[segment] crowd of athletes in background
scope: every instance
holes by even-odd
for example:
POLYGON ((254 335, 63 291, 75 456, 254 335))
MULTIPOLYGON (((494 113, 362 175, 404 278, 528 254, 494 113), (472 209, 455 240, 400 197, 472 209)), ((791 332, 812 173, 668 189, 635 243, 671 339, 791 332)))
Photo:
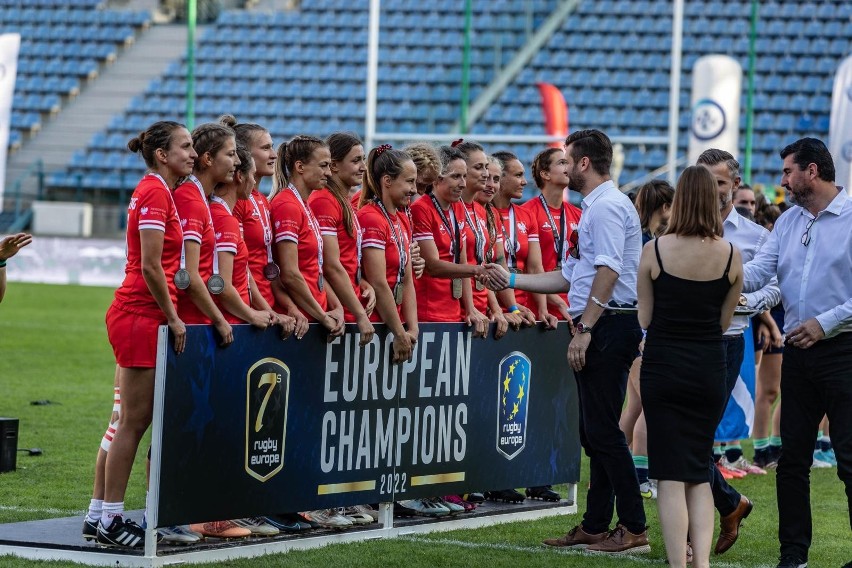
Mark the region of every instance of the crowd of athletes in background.
MULTIPOLYGON (((372 338, 375 323, 384 322, 394 334, 393 362, 408 360, 418 339, 420 321, 466 322, 476 336, 503 337, 509 330, 532 325, 571 325, 567 294, 489 288, 487 265, 500 265, 513 275, 559 272, 569 255, 577 252, 581 211, 565 198, 573 166, 564 150, 551 147, 537 154, 530 172, 541 193, 524 204, 519 203, 527 183, 525 165, 507 150, 489 154, 477 143, 463 140, 444 147, 417 143, 398 150, 385 144, 366 152, 355 134, 338 132, 324 139, 300 135, 276 148, 267 129, 225 116, 217 123, 202 124, 191 132, 171 121, 157 122, 127 144, 131 151, 141 153, 150 171, 135 189, 128 210, 128 259, 125 278, 107 315, 107 331, 117 359, 113 415, 97 456, 93 496, 83 527, 83 537, 107 546, 143 547, 145 518, 141 526, 124 517, 124 494, 137 447, 151 420, 157 327, 169 325, 178 354, 184 349, 186 323, 213 325, 222 346, 233 342, 232 324, 246 323, 260 328, 279 327, 283 339, 305 335, 309 323, 319 323, 332 337, 344 334, 344 323, 355 323, 364 345, 372 338), (269 198, 257 190, 263 177, 274 178, 269 198)), ((745 461, 738 441, 722 440, 717 452, 718 473, 726 479, 761 473, 777 463, 781 442, 771 409, 779 395, 783 312, 763 304, 754 330, 758 362, 754 460, 745 461)), ((282 513, 256 518, 218 521, 158 529, 158 540, 188 545, 205 537, 232 538, 304 531, 317 527, 342 528, 378 520, 375 508, 364 505, 345 509, 282 513)), ((738 164, 728 155, 705 164, 727 190, 741 215, 771 229, 781 210, 739 183, 738 164)), ((394 514, 441 516, 471 511, 486 498, 511 502, 524 501, 524 494, 512 488, 394 503, 394 514)), ((648 476, 644 424, 634 376, 620 425, 632 450, 642 496, 652 498, 657 490, 648 476)), ((632 194, 647 241, 664 233, 673 191, 667 183, 654 181, 632 194)), ((722 514, 722 553, 736 541, 741 520, 751 511, 751 502, 741 496, 748 508, 722 514)), ((814 467, 836 465, 826 426, 817 439, 814 467)), ((3 261, 29 242, 29 236, 15 236, 2 242, 3 261)), ((527 488, 526 497, 559 500, 551 486, 527 488)), ((561 538, 547 544, 565 546, 561 538)))

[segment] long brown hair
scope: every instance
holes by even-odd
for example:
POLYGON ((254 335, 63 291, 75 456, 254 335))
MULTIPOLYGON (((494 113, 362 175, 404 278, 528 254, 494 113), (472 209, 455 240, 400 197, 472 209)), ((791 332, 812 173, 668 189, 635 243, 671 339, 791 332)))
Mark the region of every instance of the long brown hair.
MULTIPOLYGON (((325 141, 330 150, 331 160, 338 163, 343 161, 351 150, 356 146, 362 145, 362 141, 354 134, 349 132, 335 132, 328 136, 325 141)), ((341 207, 343 214, 344 227, 349 237, 353 236, 353 215, 351 205, 348 198, 350 188, 344 186, 333 174, 328 181, 328 188, 341 207)))
POLYGON ((723 222, 721 216, 715 178, 705 166, 701 165, 687 167, 678 180, 672 206, 672 212, 666 234, 673 234, 681 236, 716 237, 723 237, 723 222))
MULTIPOLYGON (((654 213, 666 205, 671 205, 674 197, 674 189, 666 180, 652 180, 639 188, 635 198, 635 204, 640 220, 640 224, 643 231, 648 231, 654 213)), ((663 231, 659 234, 663 234, 665 227, 660 227, 663 231)))
POLYGON ((382 199, 381 178, 387 174, 394 181, 402 172, 405 162, 413 161, 409 155, 403 151, 394 149, 388 145, 382 145, 369 151, 366 163, 366 169, 359 205, 362 206, 376 198, 382 199))
POLYGON ((297 161, 305 162, 309 161, 315 149, 326 146, 325 142, 320 139, 313 136, 303 135, 297 135, 288 142, 284 142, 278 147, 273 179, 273 187, 269 196, 270 201, 278 192, 289 184, 290 180, 290 175, 297 161))

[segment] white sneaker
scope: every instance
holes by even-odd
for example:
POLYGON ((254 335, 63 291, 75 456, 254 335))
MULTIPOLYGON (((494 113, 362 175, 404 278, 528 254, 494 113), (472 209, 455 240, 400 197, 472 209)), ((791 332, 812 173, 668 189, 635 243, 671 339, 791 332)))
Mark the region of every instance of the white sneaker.
POLYGON ((325 528, 345 529, 353 526, 353 522, 341 515, 334 509, 328 509, 324 510, 316 510, 303 513, 307 518, 325 528))
POLYGON ((656 480, 649 480, 649 481, 641 483, 639 487, 641 496, 645 499, 657 499, 657 492, 658 492, 656 480))
POLYGON ((239 527, 247 529, 251 531, 252 535, 263 536, 271 536, 279 534, 280 530, 267 522, 261 517, 253 517, 251 518, 237 519, 232 522, 239 527))
POLYGON ((379 511, 375 510, 369 505, 357 505, 353 507, 350 507, 359 513, 370 516, 373 522, 377 522, 379 519, 379 511))
POLYGON ((416 512, 416 514, 427 516, 433 516, 437 517, 449 515, 450 511, 448 508, 433 502, 429 499, 413 499, 399 502, 404 506, 416 512))
POLYGON ((821 469, 826 468, 831 468, 834 466, 828 462, 821 459, 819 455, 815 451, 812 467, 813 468, 821 469))
POLYGON ((339 509, 339 513, 348 519, 349 519, 356 525, 370 524, 370 523, 374 522, 373 517, 356 509, 355 507, 346 507, 348 508, 339 509))
POLYGON ((745 457, 743 456, 733 462, 728 462, 726 458, 723 459, 727 465, 728 469, 733 469, 742 471, 748 474, 766 475, 767 474, 766 470, 747 461, 745 457))
POLYGON ((157 532, 163 543, 186 545, 197 543, 203 538, 201 534, 192 531, 186 526, 173 526, 157 529, 157 532))

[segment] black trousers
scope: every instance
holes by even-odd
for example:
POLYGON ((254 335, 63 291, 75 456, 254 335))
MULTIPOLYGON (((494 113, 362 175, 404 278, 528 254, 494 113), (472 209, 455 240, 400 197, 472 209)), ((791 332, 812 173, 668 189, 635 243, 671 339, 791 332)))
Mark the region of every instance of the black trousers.
MULTIPOLYGON (((719 512, 720 516, 727 516, 734 512, 740 501, 742 495, 727 483, 716 466, 712 454, 710 460, 710 483, 715 507, 719 512)), ((725 349, 727 370, 726 379, 726 386, 729 399, 738 379, 744 356, 744 339, 742 335, 735 336, 725 336, 723 343, 725 349)))
MULTIPOLYGON (((810 502, 810 471, 813 460, 814 443, 823 414, 828 414, 832 442, 838 461, 838 476, 844 482, 848 504, 852 506, 852 333, 843 333, 836 337, 820 341, 808 349, 799 349, 787 343, 782 364, 781 389, 783 396, 781 416, 781 433, 783 448, 777 470, 776 484, 779 515, 779 537, 781 554, 795 555, 806 561, 812 538, 812 520, 810 502)), ((850 507, 850 527, 852 527, 852 507, 850 507)))
POLYGON ((617 511, 619 521, 633 534, 642 533, 646 527, 646 518, 635 469, 625 436, 619 427, 619 420, 625 396, 628 372, 637 353, 642 334, 635 314, 605 315, 596 322, 591 334, 591 342, 586 354, 586 363, 582 371, 575 373, 580 401, 580 430, 581 442, 590 462, 590 484, 587 496, 587 506, 582 523, 584 530, 594 534, 610 530, 614 507, 617 511))

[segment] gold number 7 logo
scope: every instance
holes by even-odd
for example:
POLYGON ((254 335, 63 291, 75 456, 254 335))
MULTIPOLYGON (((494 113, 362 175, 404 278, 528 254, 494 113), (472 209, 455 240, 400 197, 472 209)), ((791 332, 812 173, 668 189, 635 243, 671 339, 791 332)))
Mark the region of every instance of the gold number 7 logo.
POLYGON ((273 373, 264 373, 261 377, 258 383, 258 388, 268 385, 269 387, 264 397, 258 412, 255 424, 255 432, 259 432, 263 424, 263 419, 268 402, 275 388, 276 384, 280 383, 280 375, 273 373))

